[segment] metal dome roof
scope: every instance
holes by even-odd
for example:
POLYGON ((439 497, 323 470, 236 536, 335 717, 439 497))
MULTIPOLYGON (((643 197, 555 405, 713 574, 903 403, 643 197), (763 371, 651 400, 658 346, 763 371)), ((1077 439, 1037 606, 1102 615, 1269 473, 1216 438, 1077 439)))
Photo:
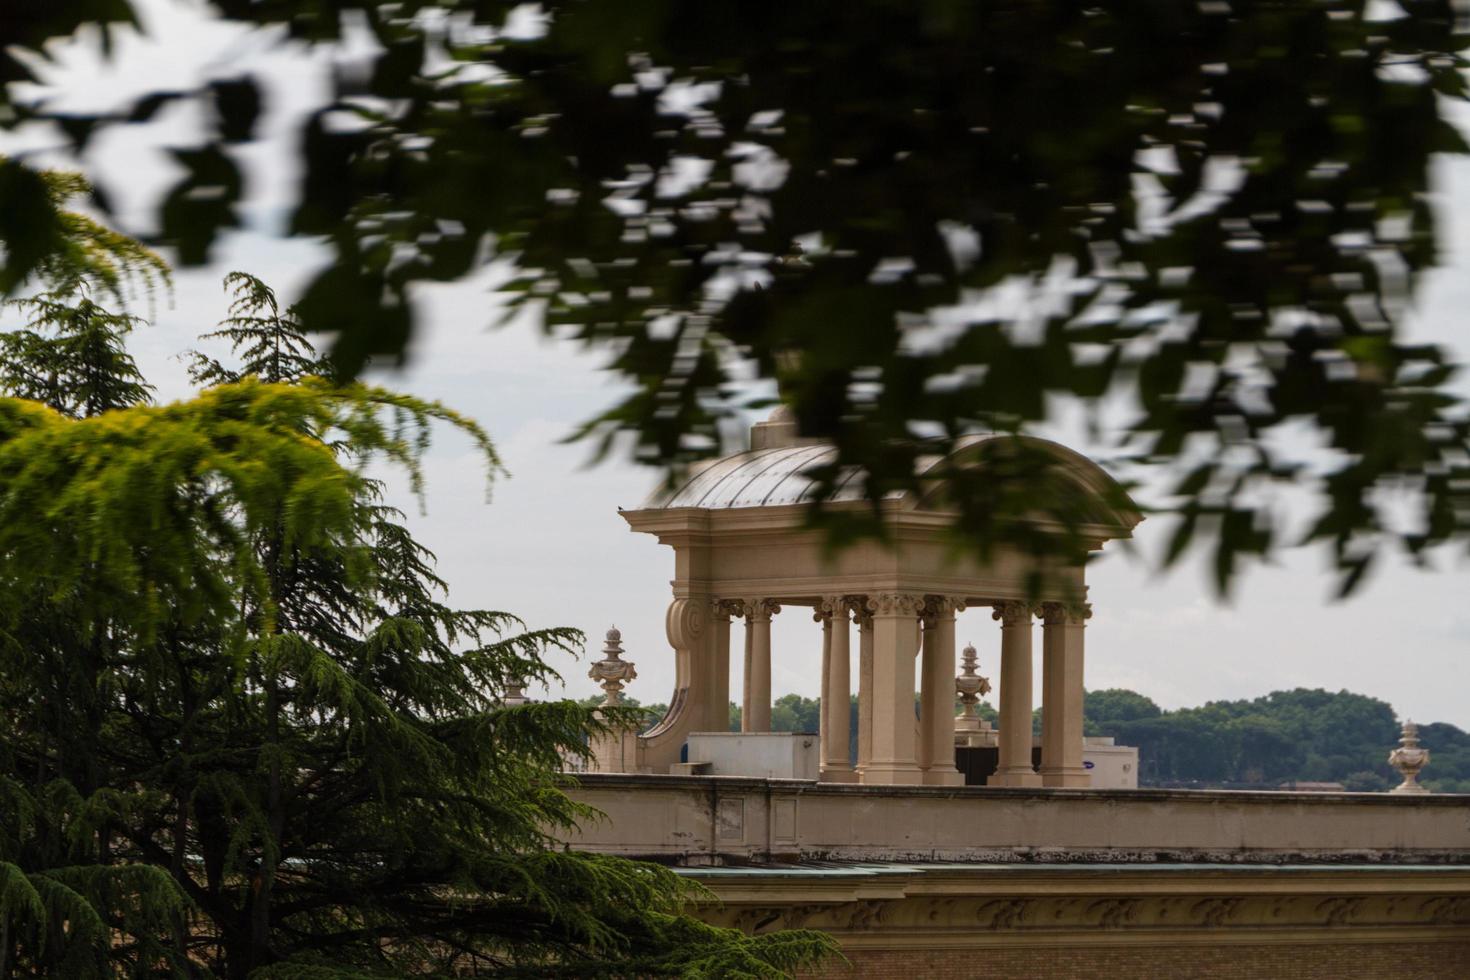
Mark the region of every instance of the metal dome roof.
MULTIPOLYGON (((835 454, 833 447, 819 443, 750 450, 716 460, 696 473, 681 486, 671 492, 658 492, 646 503, 645 507, 667 509, 685 507, 722 509, 787 505, 808 502, 814 498, 818 482, 804 473, 811 468, 831 461, 835 454)), ((863 484, 860 472, 854 468, 839 480, 837 491, 828 500, 863 500, 863 484)))
MULTIPOLYGON (((820 484, 809 471, 834 461, 836 450, 829 444, 800 438, 788 411, 779 407, 772 417, 751 427, 751 449, 711 461, 693 472, 684 483, 671 491, 656 491, 643 505, 644 510, 700 509, 713 510, 772 507, 809 503, 818 499, 820 484)), ((1132 527, 1143 517, 1112 478, 1092 460, 1055 442, 1023 435, 1024 442, 1053 454, 1060 466, 1077 480, 1079 489, 1096 497, 1105 510, 1099 515, 1103 523, 1132 527)), ((953 449, 954 456, 929 455, 916 458, 916 474, 922 481, 948 459, 968 457, 971 464, 984 464, 973 455, 978 447, 1000 437, 993 433, 975 433, 960 440, 953 449)), ((825 501, 865 501, 865 476, 859 467, 849 467, 841 474, 825 501)), ((931 498, 927 489, 911 499, 910 504, 921 507, 931 498)), ((911 495, 901 490, 888 493, 887 499, 904 500, 911 495)))

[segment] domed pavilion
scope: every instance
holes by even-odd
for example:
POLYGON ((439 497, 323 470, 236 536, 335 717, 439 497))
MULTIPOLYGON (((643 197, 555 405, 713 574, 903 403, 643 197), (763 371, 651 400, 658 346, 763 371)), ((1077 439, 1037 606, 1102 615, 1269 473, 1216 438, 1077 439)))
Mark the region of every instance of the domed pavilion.
MULTIPOLYGON (((956 549, 942 478, 922 482, 923 492, 890 495, 878 504, 888 540, 865 539, 833 550, 807 517, 820 485, 810 471, 834 459, 833 447, 801 438, 787 411, 782 409, 752 428, 750 449, 697 467, 684 484, 622 514, 633 530, 652 534, 674 550, 673 596, 665 621, 675 659, 676 681, 667 716, 638 740, 627 768, 658 774, 678 762, 689 734, 727 729, 732 620, 744 620, 743 732, 769 732, 771 721, 771 618, 786 609, 811 609, 822 628, 820 780, 872 784, 962 784, 954 759, 955 614, 968 607, 989 606, 1000 625, 999 766, 987 785, 1087 787, 1090 779, 1083 763, 1084 628, 1087 617, 1085 569, 1081 562, 1047 570, 1040 595, 1034 594, 1036 561, 998 546, 982 564, 971 550, 956 549), (1039 772, 1032 759, 1033 619, 1042 619, 1042 734, 1039 772), (849 702, 855 679, 859 702, 856 766, 850 760, 849 702), (858 647, 856 679, 850 666, 852 644, 858 647)), ((1090 551, 1130 534, 1142 517, 1113 479, 1094 462, 1056 443, 1025 437, 980 435, 950 456, 925 460, 921 474, 962 466, 983 469, 993 457, 985 448, 1019 443, 1043 452, 1068 493, 1075 492, 1088 517, 1079 531, 1090 551)), ((842 477, 824 507, 870 508, 857 472, 842 477)))

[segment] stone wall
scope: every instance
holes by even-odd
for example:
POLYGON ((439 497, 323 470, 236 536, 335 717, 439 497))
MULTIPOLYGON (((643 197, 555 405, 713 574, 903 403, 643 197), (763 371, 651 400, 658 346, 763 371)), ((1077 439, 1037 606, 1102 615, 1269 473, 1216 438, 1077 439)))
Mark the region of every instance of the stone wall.
POLYGON ((702 919, 755 934, 790 928, 816 928, 836 937, 849 962, 834 962, 811 976, 1081 980, 1452 980, 1470 977, 1470 796, 1397 797, 1379 794, 885 787, 700 776, 604 775, 586 777, 573 795, 607 814, 570 841, 581 848, 665 861, 710 890, 717 900, 695 908, 702 919))
POLYGON ((691 865, 749 864, 770 861, 879 861, 1056 862, 1079 861, 1248 863, 1306 861, 1470 864, 1470 796, 1394 796, 1386 794, 1025 789, 867 786, 729 777, 596 774, 585 776, 573 796, 605 812, 606 819, 588 824, 568 842, 585 849, 691 865))

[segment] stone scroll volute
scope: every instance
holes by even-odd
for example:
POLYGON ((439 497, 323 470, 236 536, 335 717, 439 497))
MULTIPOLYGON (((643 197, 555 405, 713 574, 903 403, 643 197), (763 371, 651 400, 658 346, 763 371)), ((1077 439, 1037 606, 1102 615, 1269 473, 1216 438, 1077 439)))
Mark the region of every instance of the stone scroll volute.
POLYGON ((669 644, 677 650, 689 650, 698 643, 705 629, 708 603, 688 598, 676 598, 669 607, 666 616, 666 632, 669 644))

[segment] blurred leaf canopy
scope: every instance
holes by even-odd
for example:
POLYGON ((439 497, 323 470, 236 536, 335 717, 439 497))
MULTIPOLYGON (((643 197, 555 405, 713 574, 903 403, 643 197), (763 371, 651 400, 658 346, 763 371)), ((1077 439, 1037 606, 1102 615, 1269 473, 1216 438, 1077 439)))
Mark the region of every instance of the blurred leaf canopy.
MULTIPOLYGON (((1446 113, 1466 95, 1461 33, 1449 0, 1248 0, 965 3, 958 0, 856 0, 847 4, 622 2, 367 2, 363 0, 214 0, 219 14, 324 43, 364 30, 377 42, 369 65, 341 65, 334 94, 303 123, 302 174, 290 234, 325 237, 336 257, 295 303, 303 328, 334 333, 333 358, 350 375, 371 358, 402 357, 415 330, 414 285, 464 277, 493 254, 516 262, 515 307, 542 311, 548 328, 605 348, 635 390, 584 429, 607 449, 630 433, 638 458, 674 469, 729 447, 757 376, 794 409, 803 434, 831 440, 840 450, 827 478, 861 467, 871 498, 917 485, 916 462, 976 430, 1024 431, 1054 416, 1066 399, 1122 410, 1123 428, 1097 426, 1115 461, 1178 480, 1159 506, 1178 515, 1164 561, 1207 546, 1222 590, 1246 556, 1271 554, 1288 531, 1272 490, 1305 486, 1318 506, 1306 538, 1329 544, 1347 592, 1389 544, 1417 557, 1470 531, 1470 425, 1447 350, 1404 339, 1404 315, 1438 253, 1429 174, 1434 157, 1467 149, 1446 113), (1380 500, 1387 489, 1410 501, 1408 519, 1388 521, 1380 500)), ((168 99, 201 99, 215 110, 196 146, 172 150, 185 175, 159 205, 159 239, 184 262, 206 262, 218 234, 236 224, 245 182, 235 146, 253 139, 266 88, 247 71, 86 117, 52 114, 44 101, 8 105, 10 123, 52 117, 81 149, 100 127, 148 118, 168 99)), ((6 287, 21 283, 57 240, 55 205, 28 192, 23 159, 0 166, 6 287)), ((33 49, 90 21, 128 21, 128 0, 8 9, 2 21, 6 42, 33 49)), ((964 532, 985 547, 999 506, 1036 510, 1036 497, 1022 483, 958 497, 964 532)), ((9 53, 2 77, 26 78, 28 61, 9 53)))

